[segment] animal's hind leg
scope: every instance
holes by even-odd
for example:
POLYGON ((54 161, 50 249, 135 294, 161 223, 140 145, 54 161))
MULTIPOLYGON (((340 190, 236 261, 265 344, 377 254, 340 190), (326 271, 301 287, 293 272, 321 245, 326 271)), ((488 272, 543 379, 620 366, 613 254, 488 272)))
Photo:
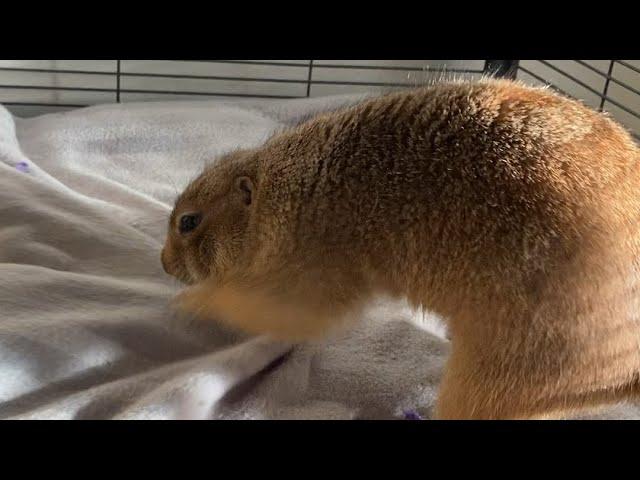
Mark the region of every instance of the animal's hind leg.
POLYGON ((476 380, 461 356, 454 351, 447 363, 445 373, 439 389, 434 419, 447 420, 480 419, 490 419, 495 417, 495 408, 490 400, 491 395, 487 389, 478 389, 474 387, 476 380))
MULTIPOLYGON (((558 378, 550 375, 546 380, 532 384, 528 378, 532 372, 530 367, 516 370, 512 365, 499 365, 505 361, 494 358, 474 358, 467 352, 458 350, 453 352, 448 362, 438 396, 435 415, 436 419, 553 419, 572 418, 578 415, 637 396, 640 389, 637 374, 622 384, 579 384, 558 388, 558 378), (487 365, 494 367, 481 367, 487 365)), ((599 368, 595 361, 584 363, 590 368, 595 369, 599 368)))
POLYGON ((551 409, 545 410, 542 405, 536 403, 532 395, 528 395, 524 388, 505 378, 501 378, 493 372, 483 371, 479 366, 479 359, 473 360, 465 353, 454 351, 449 359, 439 391, 435 415, 435 419, 450 420, 536 419, 544 419, 561 418, 561 409, 551 409))

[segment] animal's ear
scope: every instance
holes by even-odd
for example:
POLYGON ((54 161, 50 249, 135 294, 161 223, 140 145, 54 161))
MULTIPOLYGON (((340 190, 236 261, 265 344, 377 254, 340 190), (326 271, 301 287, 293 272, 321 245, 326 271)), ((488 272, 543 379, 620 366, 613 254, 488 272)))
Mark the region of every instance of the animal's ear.
POLYGON ((248 206, 252 203, 254 188, 253 183, 249 177, 244 176, 237 178, 235 182, 236 188, 240 193, 242 197, 243 202, 248 206))

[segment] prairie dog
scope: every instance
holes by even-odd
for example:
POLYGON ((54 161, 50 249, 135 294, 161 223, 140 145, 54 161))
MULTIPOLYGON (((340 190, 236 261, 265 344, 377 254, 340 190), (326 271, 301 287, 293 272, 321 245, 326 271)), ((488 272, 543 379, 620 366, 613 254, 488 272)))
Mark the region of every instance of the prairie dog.
POLYGON ((407 298, 414 306, 428 308, 446 319, 453 344, 437 402, 436 418, 552 418, 630 397, 638 390, 640 367, 639 273, 640 151, 628 133, 609 117, 547 90, 503 80, 486 80, 474 83, 448 83, 385 95, 337 112, 324 114, 272 137, 263 147, 233 152, 217 160, 186 188, 175 204, 162 257, 166 271, 191 285, 177 299, 184 310, 221 320, 250 333, 266 333, 285 340, 312 339, 352 320, 373 295, 380 293, 407 298))

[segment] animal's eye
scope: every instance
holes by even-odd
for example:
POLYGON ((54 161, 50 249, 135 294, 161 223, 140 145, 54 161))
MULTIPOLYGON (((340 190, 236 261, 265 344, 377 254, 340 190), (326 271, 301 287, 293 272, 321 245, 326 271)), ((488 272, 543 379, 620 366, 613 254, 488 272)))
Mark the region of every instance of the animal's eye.
POLYGON ((192 231, 200 224, 202 216, 198 214, 185 214, 180 217, 179 226, 179 231, 182 235, 192 231))

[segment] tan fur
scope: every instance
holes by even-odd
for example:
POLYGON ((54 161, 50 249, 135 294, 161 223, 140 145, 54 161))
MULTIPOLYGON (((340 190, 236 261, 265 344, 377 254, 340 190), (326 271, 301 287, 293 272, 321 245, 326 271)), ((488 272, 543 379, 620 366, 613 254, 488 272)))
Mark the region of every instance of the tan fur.
POLYGON ((235 152, 220 159, 189 186, 176 203, 163 256, 166 270, 192 285, 177 299, 186 310, 223 320, 246 331, 297 340, 317 337, 353 319, 372 296, 381 293, 407 298, 416 306, 437 312, 448 321, 453 346, 437 404, 437 418, 551 418, 629 397, 637 392, 640 368, 640 324, 638 320, 638 264, 640 240, 640 152, 626 131, 608 117, 548 91, 506 81, 488 80, 475 83, 448 83, 374 98, 354 107, 320 116, 275 136, 259 149, 235 152), (189 209, 205 214, 198 230, 182 236, 176 230, 176 218, 189 209), (250 206, 243 203, 236 179, 245 176, 253 182, 250 206))

